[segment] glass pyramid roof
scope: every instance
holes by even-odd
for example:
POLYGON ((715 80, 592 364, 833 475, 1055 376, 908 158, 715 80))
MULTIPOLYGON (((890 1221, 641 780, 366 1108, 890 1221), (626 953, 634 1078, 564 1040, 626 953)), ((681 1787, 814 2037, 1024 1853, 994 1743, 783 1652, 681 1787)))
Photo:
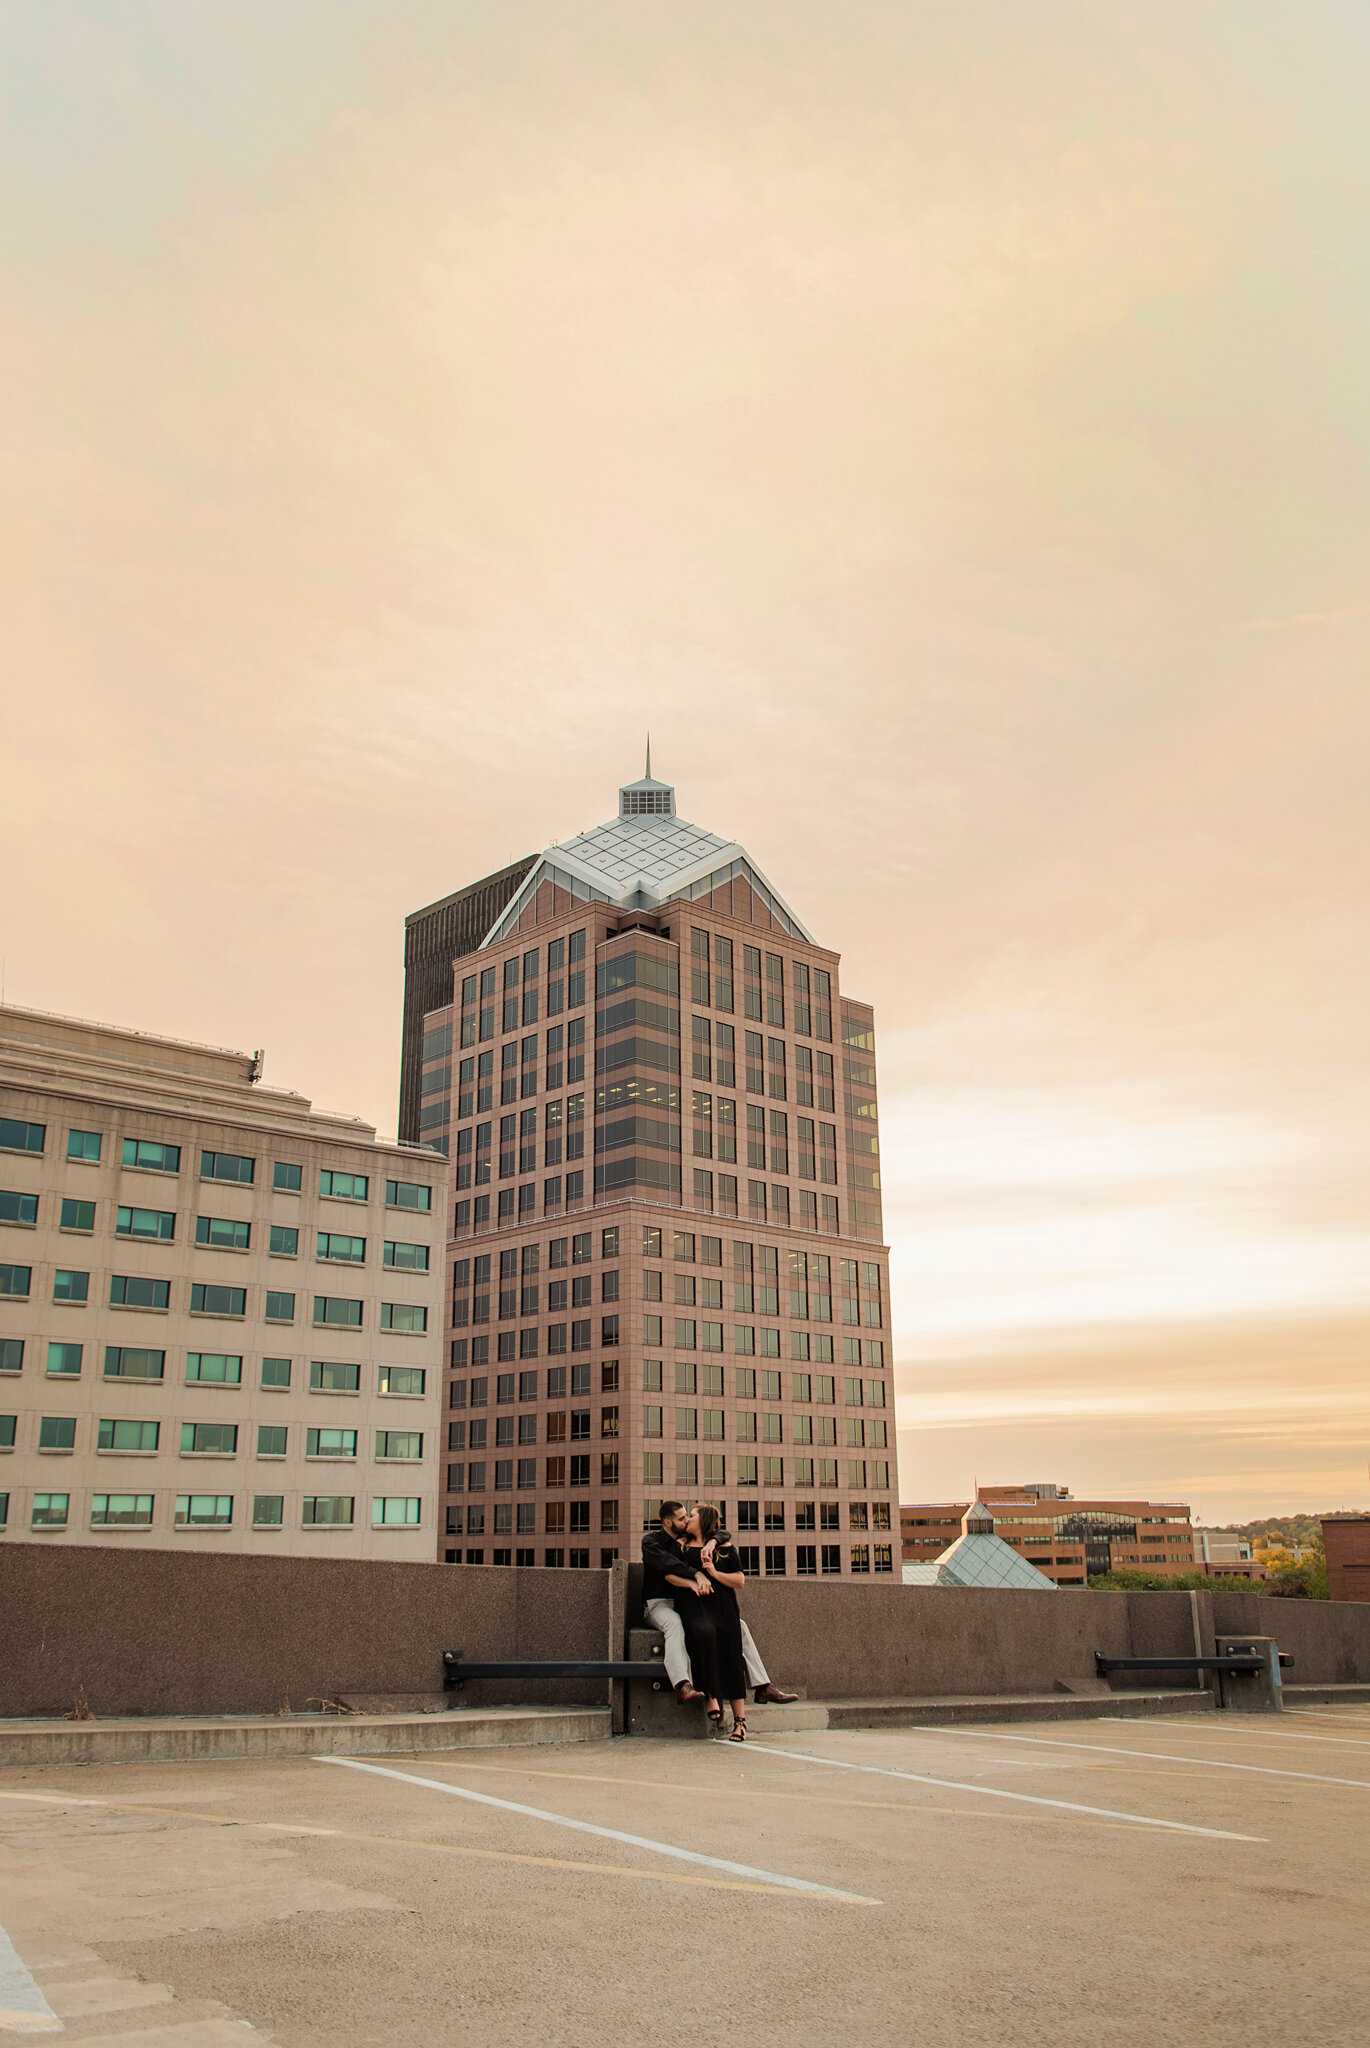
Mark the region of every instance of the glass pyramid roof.
POLYGON ((937 1584, 1018 1589, 1057 1590, 1056 1585, 1010 1545, 993 1534, 965 1534, 936 1559, 937 1584))
POLYGON ((674 788, 647 776, 620 789, 620 816, 543 852, 483 943, 495 944, 517 928, 520 913, 544 880, 552 880, 575 898, 610 903, 622 908, 655 908, 671 899, 703 897, 736 876, 744 877, 766 903, 782 928, 805 940, 811 936, 769 885, 740 846, 675 815, 674 788))

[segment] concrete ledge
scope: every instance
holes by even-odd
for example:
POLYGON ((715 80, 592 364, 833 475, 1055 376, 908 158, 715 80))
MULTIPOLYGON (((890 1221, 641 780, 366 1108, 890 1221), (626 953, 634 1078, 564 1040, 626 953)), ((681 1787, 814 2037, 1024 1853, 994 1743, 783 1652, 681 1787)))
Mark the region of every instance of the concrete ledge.
POLYGON ((1350 1683, 1335 1683, 1324 1685, 1293 1685, 1286 1683, 1282 1687, 1286 1705, 1290 1707, 1366 1703, 1370 1702, 1370 1684, 1350 1683))
MULTIPOLYGON (((827 1726, 832 1729, 912 1727, 923 1725, 965 1725, 1023 1721, 1070 1721, 1213 1712, 1215 1700, 1208 1690, 1187 1689, 1179 1692, 1157 1693, 1135 1692, 1106 1695, 1073 1695, 1053 1694, 986 1697, 919 1698, 834 1702, 827 1705, 827 1726)), ((757 1728, 774 1726, 768 1715, 784 1713, 789 1709, 772 1709, 757 1728)))
POLYGON ((452 1712, 376 1715, 93 1720, 81 1722, 38 1720, 0 1722, 0 1766, 46 1766, 120 1762, 253 1760, 317 1755, 399 1755, 474 1747, 517 1746, 607 1739, 611 1733, 609 1708, 506 1707, 452 1712))

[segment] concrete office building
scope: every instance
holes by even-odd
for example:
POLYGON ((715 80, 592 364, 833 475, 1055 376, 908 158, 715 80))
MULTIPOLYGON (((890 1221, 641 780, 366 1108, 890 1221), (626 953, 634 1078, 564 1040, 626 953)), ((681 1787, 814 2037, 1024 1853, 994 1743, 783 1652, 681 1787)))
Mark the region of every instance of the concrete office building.
POLYGON ((593 1567, 636 1554, 639 1531, 665 1496, 719 1500, 755 1571, 777 1576, 893 1574, 893 1416, 887 1252, 882 1242, 873 1011, 841 992, 839 955, 818 944, 739 846, 678 818, 673 789, 648 775, 621 790, 617 818, 416 913, 407 923, 408 1015, 422 1002, 424 1029, 407 1043, 401 1093, 410 1130, 449 1147, 453 1166, 448 1317, 448 1435, 441 1556, 452 1562, 593 1567))
POLYGON ((315 1111, 304 1097, 260 1086, 254 1057, 6 1007, 0 1011, 0 1529, 29 1541, 432 1560, 441 1415, 441 1234, 449 1169, 435 1152, 381 1143, 361 1121, 315 1111))
MULTIPOLYGON (((1077 1498, 1058 1484, 1032 1483, 978 1487, 977 1499, 993 1512, 996 1536, 1016 1548, 1056 1585, 1084 1587, 1088 1578, 1117 1569, 1174 1575, 1198 1570, 1190 1509, 1187 1505, 1077 1498)), ((968 1503, 902 1504, 899 1511, 902 1561, 910 1566, 930 1562, 960 1535, 968 1503)))

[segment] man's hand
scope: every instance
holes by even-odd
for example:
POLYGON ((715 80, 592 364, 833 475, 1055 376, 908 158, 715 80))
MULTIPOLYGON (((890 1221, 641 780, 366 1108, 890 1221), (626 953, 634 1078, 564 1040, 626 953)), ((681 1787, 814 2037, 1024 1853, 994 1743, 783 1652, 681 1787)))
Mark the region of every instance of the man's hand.
POLYGON ((701 1559, 706 1566, 712 1563, 717 1548, 717 1539, 713 1538, 703 1545, 701 1551, 701 1559))
POLYGON ((694 1583, 694 1589, 699 1597, 711 1595, 713 1589, 711 1583, 705 1575, 701 1573, 696 1575, 694 1583))

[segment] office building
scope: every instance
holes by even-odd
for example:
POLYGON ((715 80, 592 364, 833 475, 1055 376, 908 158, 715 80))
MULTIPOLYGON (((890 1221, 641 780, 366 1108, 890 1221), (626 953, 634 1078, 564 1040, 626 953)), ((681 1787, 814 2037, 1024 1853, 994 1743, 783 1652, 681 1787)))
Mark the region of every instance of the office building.
POLYGON ((318 1112, 301 1096, 259 1085, 260 1058, 7 1007, 0 1011, 0 1528, 24 1540, 432 1561, 441 1414, 441 1274, 448 1163, 435 1152, 384 1143, 360 1120, 318 1112))
POLYGON ((1370 1514, 1323 1519, 1320 1524, 1326 1560, 1329 1596, 1332 1601, 1370 1602, 1370 1514))
POLYGON ((934 1559, 901 1565, 904 1585, 966 1587, 999 1590, 1056 1590, 1056 1581, 1027 1560, 1023 1552, 998 1536, 995 1514, 978 1499, 965 1511, 959 1536, 934 1559))
MULTIPOLYGON (((1188 1505, 1077 1498, 1058 1484, 1035 1483, 978 1487, 977 1500, 994 1513, 995 1533, 1059 1586, 1084 1586, 1089 1578, 1117 1569, 1174 1575, 1198 1570, 1188 1505)), ((959 1536, 968 1503, 902 1504, 899 1511, 903 1563, 913 1565, 930 1562, 959 1536)))
POLYGON ((453 1562, 593 1567, 636 1554, 640 1529, 664 1496, 720 1501, 753 1570, 779 1577, 893 1573, 893 1417, 887 1255, 882 1239, 873 1011, 841 990, 839 955, 816 941, 740 846, 678 818, 673 789, 648 775, 620 790, 618 817, 417 914, 408 924, 409 1011, 441 992, 402 1068, 402 1100, 420 1113, 405 1126, 451 1151, 447 1447, 441 1556, 453 1562), (462 936, 446 971, 434 957, 462 936))

